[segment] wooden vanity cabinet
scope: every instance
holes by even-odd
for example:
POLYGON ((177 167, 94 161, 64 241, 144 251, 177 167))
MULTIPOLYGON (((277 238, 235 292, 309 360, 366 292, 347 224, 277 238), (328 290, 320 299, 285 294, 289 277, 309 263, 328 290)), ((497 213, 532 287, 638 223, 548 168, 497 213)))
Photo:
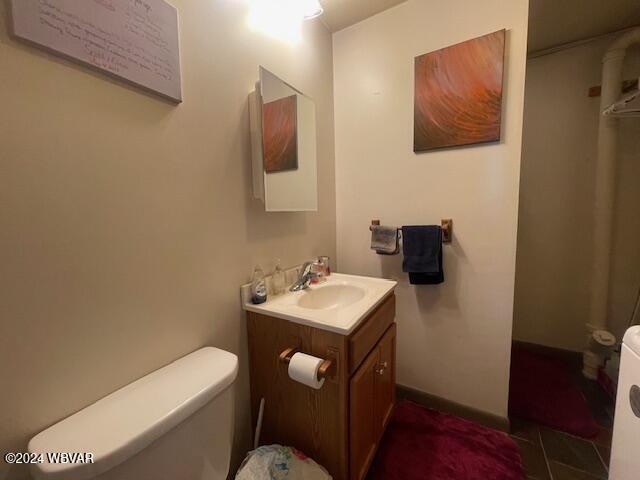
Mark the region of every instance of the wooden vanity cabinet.
POLYGON ((261 398, 265 398, 265 404, 260 445, 277 443, 296 447, 325 467, 335 480, 360 480, 365 478, 392 412, 395 401, 395 297, 393 291, 348 336, 248 311, 248 331, 252 416, 255 426, 261 398), (290 347, 297 347, 301 352, 333 360, 333 366, 321 389, 315 390, 288 378, 287 365, 278 360, 280 352, 290 347))
POLYGON ((365 478, 376 452, 380 440, 392 413, 395 402, 395 344, 396 328, 394 323, 388 329, 373 351, 371 351, 350 380, 350 442, 350 470, 352 479, 361 479, 365 478))

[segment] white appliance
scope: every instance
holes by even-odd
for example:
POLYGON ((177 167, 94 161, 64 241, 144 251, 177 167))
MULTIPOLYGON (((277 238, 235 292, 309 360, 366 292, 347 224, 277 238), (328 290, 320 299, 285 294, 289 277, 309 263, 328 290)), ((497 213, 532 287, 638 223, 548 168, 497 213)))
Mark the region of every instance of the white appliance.
POLYGON ((640 438, 640 326, 633 326, 627 330, 623 339, 619 380, 618 385, 610 467, 610 480, 637 480, 640 476, 640 451, 638 442, 640 438))

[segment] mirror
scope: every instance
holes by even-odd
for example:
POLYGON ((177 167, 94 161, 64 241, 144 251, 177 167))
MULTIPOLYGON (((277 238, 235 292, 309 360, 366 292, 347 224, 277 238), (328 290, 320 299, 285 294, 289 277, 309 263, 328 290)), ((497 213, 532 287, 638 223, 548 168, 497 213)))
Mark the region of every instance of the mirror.
POLYGON ((254 196, 264 202, 266 211, 317 211, 317 177, 315 105, 312 100, 261 66, 256 91, 250 95, 253 180, 254 196))

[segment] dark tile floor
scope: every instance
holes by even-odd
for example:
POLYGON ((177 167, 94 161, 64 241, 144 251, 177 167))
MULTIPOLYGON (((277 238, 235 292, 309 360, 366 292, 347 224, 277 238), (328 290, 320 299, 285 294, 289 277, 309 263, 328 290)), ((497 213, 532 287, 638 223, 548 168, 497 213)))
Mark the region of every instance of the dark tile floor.
POLYGON ((523 462, 528 480, 606 480, 608 473, 608 464, 610 449, 611 435, 609 430, 603 428, 600 435, 592 440, 587 440, 516 419, 512 419, 512 437, 517 443, 521 450, 523 462))
POLYGON ((518 419, 511 418, 511 435, 520 447, 527 477, 528 480, 606 480, 608 476, 608 467, 611 444, 614 409, 614 402, 596 382, 585 379, 582 374, 580 358, 573 355, 565 355, 564 359, 578 388, 582 393, 594 417, 601 427, 600 433, 596 438, 587 440, 518 419))

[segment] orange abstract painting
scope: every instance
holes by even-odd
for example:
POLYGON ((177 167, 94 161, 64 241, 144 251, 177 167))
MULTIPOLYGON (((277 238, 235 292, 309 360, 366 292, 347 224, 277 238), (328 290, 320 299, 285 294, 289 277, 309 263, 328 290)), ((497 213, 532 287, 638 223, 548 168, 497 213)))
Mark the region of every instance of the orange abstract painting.
POLYGON ((505 37, 505 29, 436 51, 415 57, 414 136, 414 152, 496 141, 500 141, 503 72, 505 37))
POLYGON ((297 146, 297 99, 295 94, 264 104, 262 112, 263 144, 264 166, 266 172, 269 173, 298 169, 297 146))

